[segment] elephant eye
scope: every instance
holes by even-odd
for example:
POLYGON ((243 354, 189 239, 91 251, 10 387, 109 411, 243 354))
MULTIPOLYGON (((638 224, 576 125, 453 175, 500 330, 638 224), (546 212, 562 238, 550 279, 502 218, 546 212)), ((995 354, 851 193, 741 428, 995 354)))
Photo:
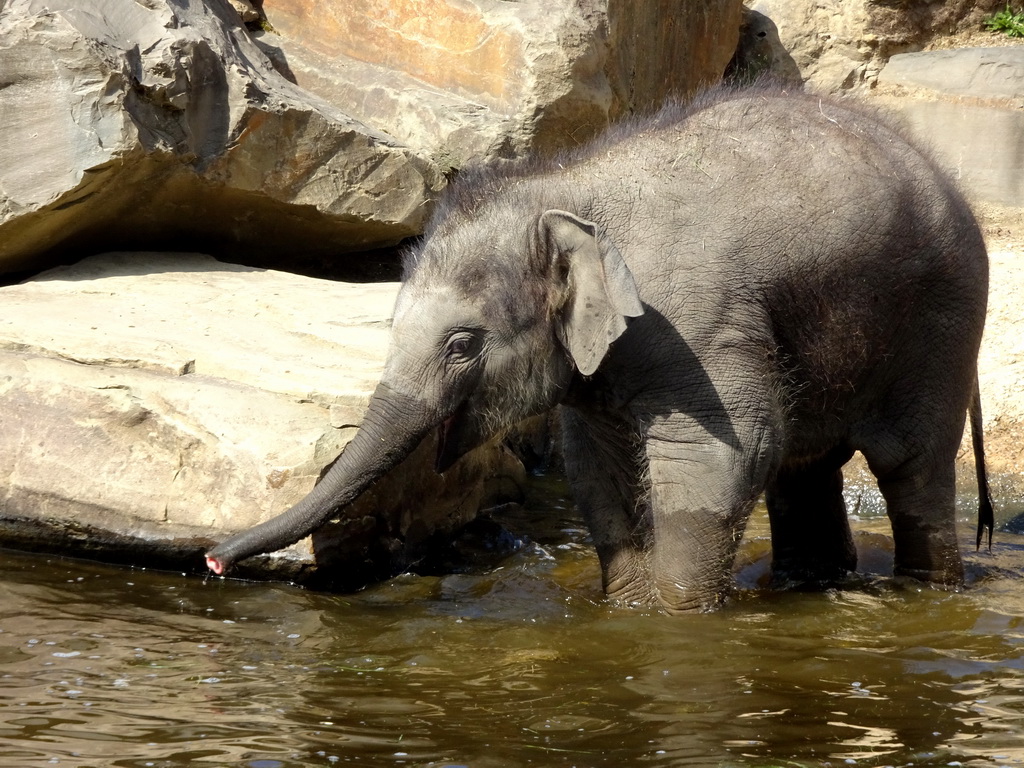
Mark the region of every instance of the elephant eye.
POLYGON ((447 346, 446 355, 449 358, 464 358, 474 355, 480 347, 480 340, 478 334, 466 332, 461 332, 451 338, 447 346))

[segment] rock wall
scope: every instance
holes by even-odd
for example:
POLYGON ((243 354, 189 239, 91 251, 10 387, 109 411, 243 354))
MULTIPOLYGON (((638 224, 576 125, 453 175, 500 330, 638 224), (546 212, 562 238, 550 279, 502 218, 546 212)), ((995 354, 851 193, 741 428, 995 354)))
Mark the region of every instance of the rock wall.
POLYGON ((290 83, 273 69, 228 3, 173 0, 143 5, 127 0, 9 0, 0 16, 0 213, 0 271, 23 271, 106 247, 154 248, 201 243, 228 255, 268 259, 272 254, 346 252, 394 242, 419 232, 427 212, 423 204, 444 183, 436 168, 418 154, 290 83))
POLYGON ((292 268, 359 259, 345 255, 391 245, 420 232, 446 174, 468 162, 554 150, 584 141, 624 112, 650 108, 668 96, 685 94, 720 77, 736 45, 741 0, 646 0, 642 4, 615 0, 500 2, 381 0, 339 3, 322 0, 272 0, 262 5, 271 33, 249 28, 229 1, 7 0, 0 14, 0 243, 0 272, 25 272, 110 248, 201 250, 246 263, 292 268))
POLYGON ((340 4, 314 0, 266 0, 262 9, 275 32, 259 35, 260 44, 295 82, 410 145, 426 150, 444 171, 468 162, 558 150, 587 140, 623 114, 649 110, 668 97, 686 95, 719 80, 735 49, 742 7, 738 0, 605 0, 501 2, 482 0, 357 0, 340 4))
POLYGON ((261 44, 296 83, 350 110, 354 116, 428 152, 442 169, 458 168, 467 162, 554 151, 583 142, 625 113, 649 110, 669 96, 683 96, 719 80, 735 48, 742 5, 734 0, 655 0, 639 3, 628 0, 583 0, 579 2, 495 2, 484 0, 356 0, 344 3, 320 3, 309 0, 267 0, 262 8, 275 33, 258 36, 261 44))
POLYGON ((1006 6, 1005 0, 949 0, 942 2, 906 3, 883 0, 751 0, 748 4, 745 54, 784 77, 791 77, 796 71, 801 80, 814 90, 830 93, 871 88, 890 57, 897 54, 920 51, 928 48, 991 45, 991 36, 982 31, 982 20, 1006 6))

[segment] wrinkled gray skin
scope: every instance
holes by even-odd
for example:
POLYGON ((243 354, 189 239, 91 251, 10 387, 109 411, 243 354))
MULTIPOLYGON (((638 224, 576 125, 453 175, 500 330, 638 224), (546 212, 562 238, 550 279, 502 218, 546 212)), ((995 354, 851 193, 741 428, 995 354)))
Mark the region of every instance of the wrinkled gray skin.
POLYGON ((987 257, 979 230, 964 201, 932 163, 888 128, 850 108, 808 97, 757 91, 708 95, 695 107, 665 111, 650 122, 626 125, 597 146, 546 166, 534 164, 460 180, 448 191, 421 247, 410 255, 407 278, 398 299, 387 366, 359 434, 317 488, 293 509, 214 548, 207 561, 218 574, 239 559, 290 544, 327 521, 437 428, 440 434, 437 468, 442 472, 469 450, 527 417, 563 403, 564 451, 573 492, 591 530, 610 597, 679 612, 712 609, 728 594, 735 551, 754 501, 765 492, 771 521, 774 573, 778 579, 829 581, 856 567, 856 557, 842 496, 841 466, 859 449, 878 480, 893 527, 896 573, 944 585, 961 585, 963 575, 954 522, 954 461, 974 387, 987 295, 987 257))

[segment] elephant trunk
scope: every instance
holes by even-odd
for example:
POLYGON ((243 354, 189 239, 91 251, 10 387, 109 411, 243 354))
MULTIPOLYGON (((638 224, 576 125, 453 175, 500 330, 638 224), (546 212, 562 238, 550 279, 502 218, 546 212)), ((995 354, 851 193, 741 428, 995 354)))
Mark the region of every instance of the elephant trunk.
POLYGON ((236 562, 256 554, 274 551, 288 546, 310 534, 330 520, 339 509, 355 500, 374 482, 407 457, 437 423, 425 402, 400 394, 381 381, 375 390, 360 429, 319 483, 298 503, 278 516, 230 537, 209 551, 206 556, 207 565, 215 574, 222 574, 236 562))

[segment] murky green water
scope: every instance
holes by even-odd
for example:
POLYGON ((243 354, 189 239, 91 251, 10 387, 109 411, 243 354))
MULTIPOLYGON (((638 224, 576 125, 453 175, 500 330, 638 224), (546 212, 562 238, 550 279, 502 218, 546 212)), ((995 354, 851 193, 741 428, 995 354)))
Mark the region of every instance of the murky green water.
MULTIPOLYGON (((757 522, 739 578, 744 590, 729 608, 715 615, 674 618, 609 606, 600 595, 597 563, 571 508, 554 494, 532 520, 513 521, 532 532, 533 542, 498 566, 441 578, 408 576, 352 597, 315 594, 287 586, 212 580, 4 553, 0 565, 0 766, 241 766, 248 768, 331 765, 512 767, 521 766, 873 766, 1016 765, 1024 762, 1024 538, 999 532, 995 554, 970 555, 973 587, 959 594, 900 586, 883 577, 866 577, 846 590, 815 594, 761 592, 765 523, 757 522)), ((888 555, 867 535, 867 567, 884 572, 888 555)), ((867 529, 885 529, 869 518, 867 529)))

